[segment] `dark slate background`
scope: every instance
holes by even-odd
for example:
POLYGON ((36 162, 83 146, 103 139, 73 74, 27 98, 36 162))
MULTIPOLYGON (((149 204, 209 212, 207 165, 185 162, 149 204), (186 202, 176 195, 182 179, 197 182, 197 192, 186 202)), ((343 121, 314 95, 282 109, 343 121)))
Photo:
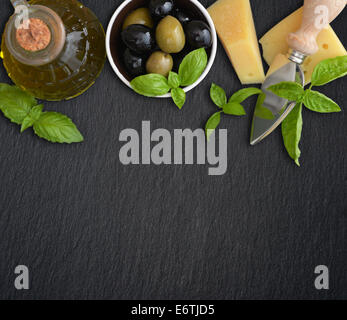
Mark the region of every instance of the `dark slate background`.
MULTIPOLYGON (((179 112, 170 100, 145 99, 133 93, 118 80, 107 62, 98 82, 86 93, 73 101, 45 104, 47 109, 60 111, 71 117, 85 136, 85 143, 70 146, 51 144, 37 138, 29 131, 19 135, 19 128, 0 115, 0 298, 7 299, 290 299, 347 299, 346 218, 347 210, 346 113, 323 115, 304 110, 301 168, 296 167, 286 154, 279 129, 256 148, 249 145, 249 132, 254 99, 247 102, 248 116, 243 118, 223 116, 221 127, 228 129, 228 172, 223 176, 207 176, 208 166, 124 166, 117 160, 121 145, 118 140, 121 130, 127 128, 141 129, 141 120, 150 120, 152 129, 201 128, 215 109, 208 96, 210 84, 215 82, 227 89, 228 96, 241 86, 220 44, 216 60, 210 74, 199 87, 189 93, 185 108, 179 112), (19 264, 27 265, 31 273, 31 290, 17 292, 14 287, 14 268, 19 264), (330 291, 317 291, 314 287, 314 267, 325 263, 330 269, 330 291)), ((303 1, 258 0, 252 2, 258 36, 262 36, 271 27, 298 7, 303 1)), ((84 0, 106 26, 113 12, 122 1, 108 0, 84 0)), ((345 81, 341 79, 321 89, 343 107, 347 97, 345 81)), ((347 34, 342 16, 332 24, 343 43, 347 45, 347 34)), ((12 10, 8 1, 1 1, 0 22, 2 30, 12 10)), ((10 81, 1 66, 0 82, 10 81)), ((214 1, 203 0, 205 7, 214 1)))

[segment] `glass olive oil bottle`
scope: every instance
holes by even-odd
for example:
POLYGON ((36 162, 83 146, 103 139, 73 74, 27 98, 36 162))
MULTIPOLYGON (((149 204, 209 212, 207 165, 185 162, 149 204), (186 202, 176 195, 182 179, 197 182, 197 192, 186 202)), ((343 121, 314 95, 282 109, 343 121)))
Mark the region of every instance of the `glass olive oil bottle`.
POLYGON ((7 23, 2 39, 1 48, 1 56, 9 76, 16 85, 40 99, 47 100, 56 100, 71 99, 85 92, 96 80, 103 68, 106 57, 104 29, 93 12, 76 0, 33 0, 28 3, 23 0, 10 0, 17 11, 7 23))

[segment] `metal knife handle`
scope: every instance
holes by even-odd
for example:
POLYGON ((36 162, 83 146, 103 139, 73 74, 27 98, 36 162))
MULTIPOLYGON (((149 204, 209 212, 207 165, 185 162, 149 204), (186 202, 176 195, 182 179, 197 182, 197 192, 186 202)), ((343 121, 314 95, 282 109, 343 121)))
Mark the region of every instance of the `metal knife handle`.
POLYGON ((287 40, 290 48, 306 56, 316 53, 319 49, 317 44, 316 39, 321 30, 323 29, 339 15, 346 5, 346 0, 304 0, 303 19, 301 27, 298 31, 289 34, 287 40))

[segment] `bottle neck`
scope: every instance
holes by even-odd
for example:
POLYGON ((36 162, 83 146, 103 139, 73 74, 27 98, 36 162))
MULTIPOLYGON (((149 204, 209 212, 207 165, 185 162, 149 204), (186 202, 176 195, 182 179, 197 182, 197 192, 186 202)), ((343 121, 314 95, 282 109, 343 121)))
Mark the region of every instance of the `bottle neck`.
POLYGON ((17 2, 16 13, 10 19, 6 27, 5 34, 6 45, 11 55, 17 60, 25 65, 36 66, 44 65, 53 62, 60 54, 64 47, 66 36, 65 28, 61 19, 54 11, 47 7, 38 5, 29 5, 17 11, 17 6, 27 2, 20 0, 11 0, 14 6, 17 2))
POLYGON ((24 6, 28 7, 28 4, 26 0, 10 0, 14 8, 15 8, 19 6, 24 6))

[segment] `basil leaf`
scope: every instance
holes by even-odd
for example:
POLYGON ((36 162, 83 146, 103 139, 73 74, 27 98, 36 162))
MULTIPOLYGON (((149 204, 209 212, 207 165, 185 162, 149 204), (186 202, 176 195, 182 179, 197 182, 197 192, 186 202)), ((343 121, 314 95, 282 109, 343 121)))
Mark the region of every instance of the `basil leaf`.
POLYGON ((144 96, 151 97, 164 95, 170 91, 170 87, 167 80, 164 76, 157 74, 148 74, 141 76, 137 77, 130 82, 131 86, 135 92, 144 96))
POLYGON ((234 115, 239 116, 246 115, 246 113, 242 105, 239 103, 233 101, 229 101, 223 108, 223 112, 226 114, 230 115, 234 115))
POLYGON ((179 75, 177 73, 170 71, 168 78, 168 85, 173 89, 178 88, 180 86, 180 82, 179 75))
POLYGON ((69 143, 80 142, 84 140, 83 137, 70 118, 62 114, 55 112, 43 112, 40 117, 39 120, 34 123, 34 132, 40 137, 52 142, 65 143, 69 143))
POLYGON ((216 105, 220 108, 222 108, 227 102, 227 98, 224 89, 217 85, 213 83, 212 84, 210 90, 210 96, 215 105, 216 105))
POLYGON ((21 127, 21 133, 23 132, 30 127, 32 127, 35 122, 38 121, 41 115, 43 109, 43 105, 41 104, 42 105, 38 105, 32 108, 29 113, 23 120, 21 127))
POLYGON ((251 96, 259 94, 261 94, 264 92, 260 89, 256 88, 249 87, 251 88, 245 88, 240 90, 233 94, 229 100, 230 101, 241 103, 251 96))
POLYGON ((37 102, 35 98, 26 92, 15 86, 11 86, 7 84, 0 84, 0 109, 8 119, 12 122, 17 124, 21 124, 24 119, 28 114, 33 106, 37 105, 37 102))
POLYGON ((187 55, 185 57, 182 61, 179 67, 179 75, 181 83, 181 86, 187 86, 191 85, 197 81, 205 69, 207 64, 208 59, 207 54, 204 48, 200 48, 191 52, 187 55))
POLYGON ((208 120, 205 126, 205 131, 207 140, 209 140, 210 137, 214 131, 218 126, 220 123, 221 116, 221 111, 217 111, 219 112, 214 113, 208 120))
POLYGON ((171 92, 172 98, 177 107, 180 109, 182 108, 185 102, 186 98, 186 94, 183 89, 179 88, 174 88, 176 89, 172 89, 171 92))
POLYGON ((329 59, 324 60, 317 65, 314 70, 311 81, 312 86, 321 86, 326 84, 334 80, 342 77, 347 75, 347 55, 341 56, 335 58, 329 59))
POLYGON ((304 91, 303 87, 299 84, 295 82, 283 82, 273 85, 266 89, 281 97, 287 99, 291 101, 301 101, 302 97, 303 97, 304 91))
POLYGON ((287 116, 282 123, 282 133, 284 144, 289 155, 295 162, 300 167, 299 160, 301 153, 299 148, 299 144, 301 137, 303 121, 302 120, 302 103, 297 103, 292 111, 287 116))
POLYGON ((315 112, 324 113, 340 112, 341 110, 340 108, 334 101, 323 94, 319 92, 311 90, 306 90, 306 92, 304 98, 304 103, 307 108, 315 112))

